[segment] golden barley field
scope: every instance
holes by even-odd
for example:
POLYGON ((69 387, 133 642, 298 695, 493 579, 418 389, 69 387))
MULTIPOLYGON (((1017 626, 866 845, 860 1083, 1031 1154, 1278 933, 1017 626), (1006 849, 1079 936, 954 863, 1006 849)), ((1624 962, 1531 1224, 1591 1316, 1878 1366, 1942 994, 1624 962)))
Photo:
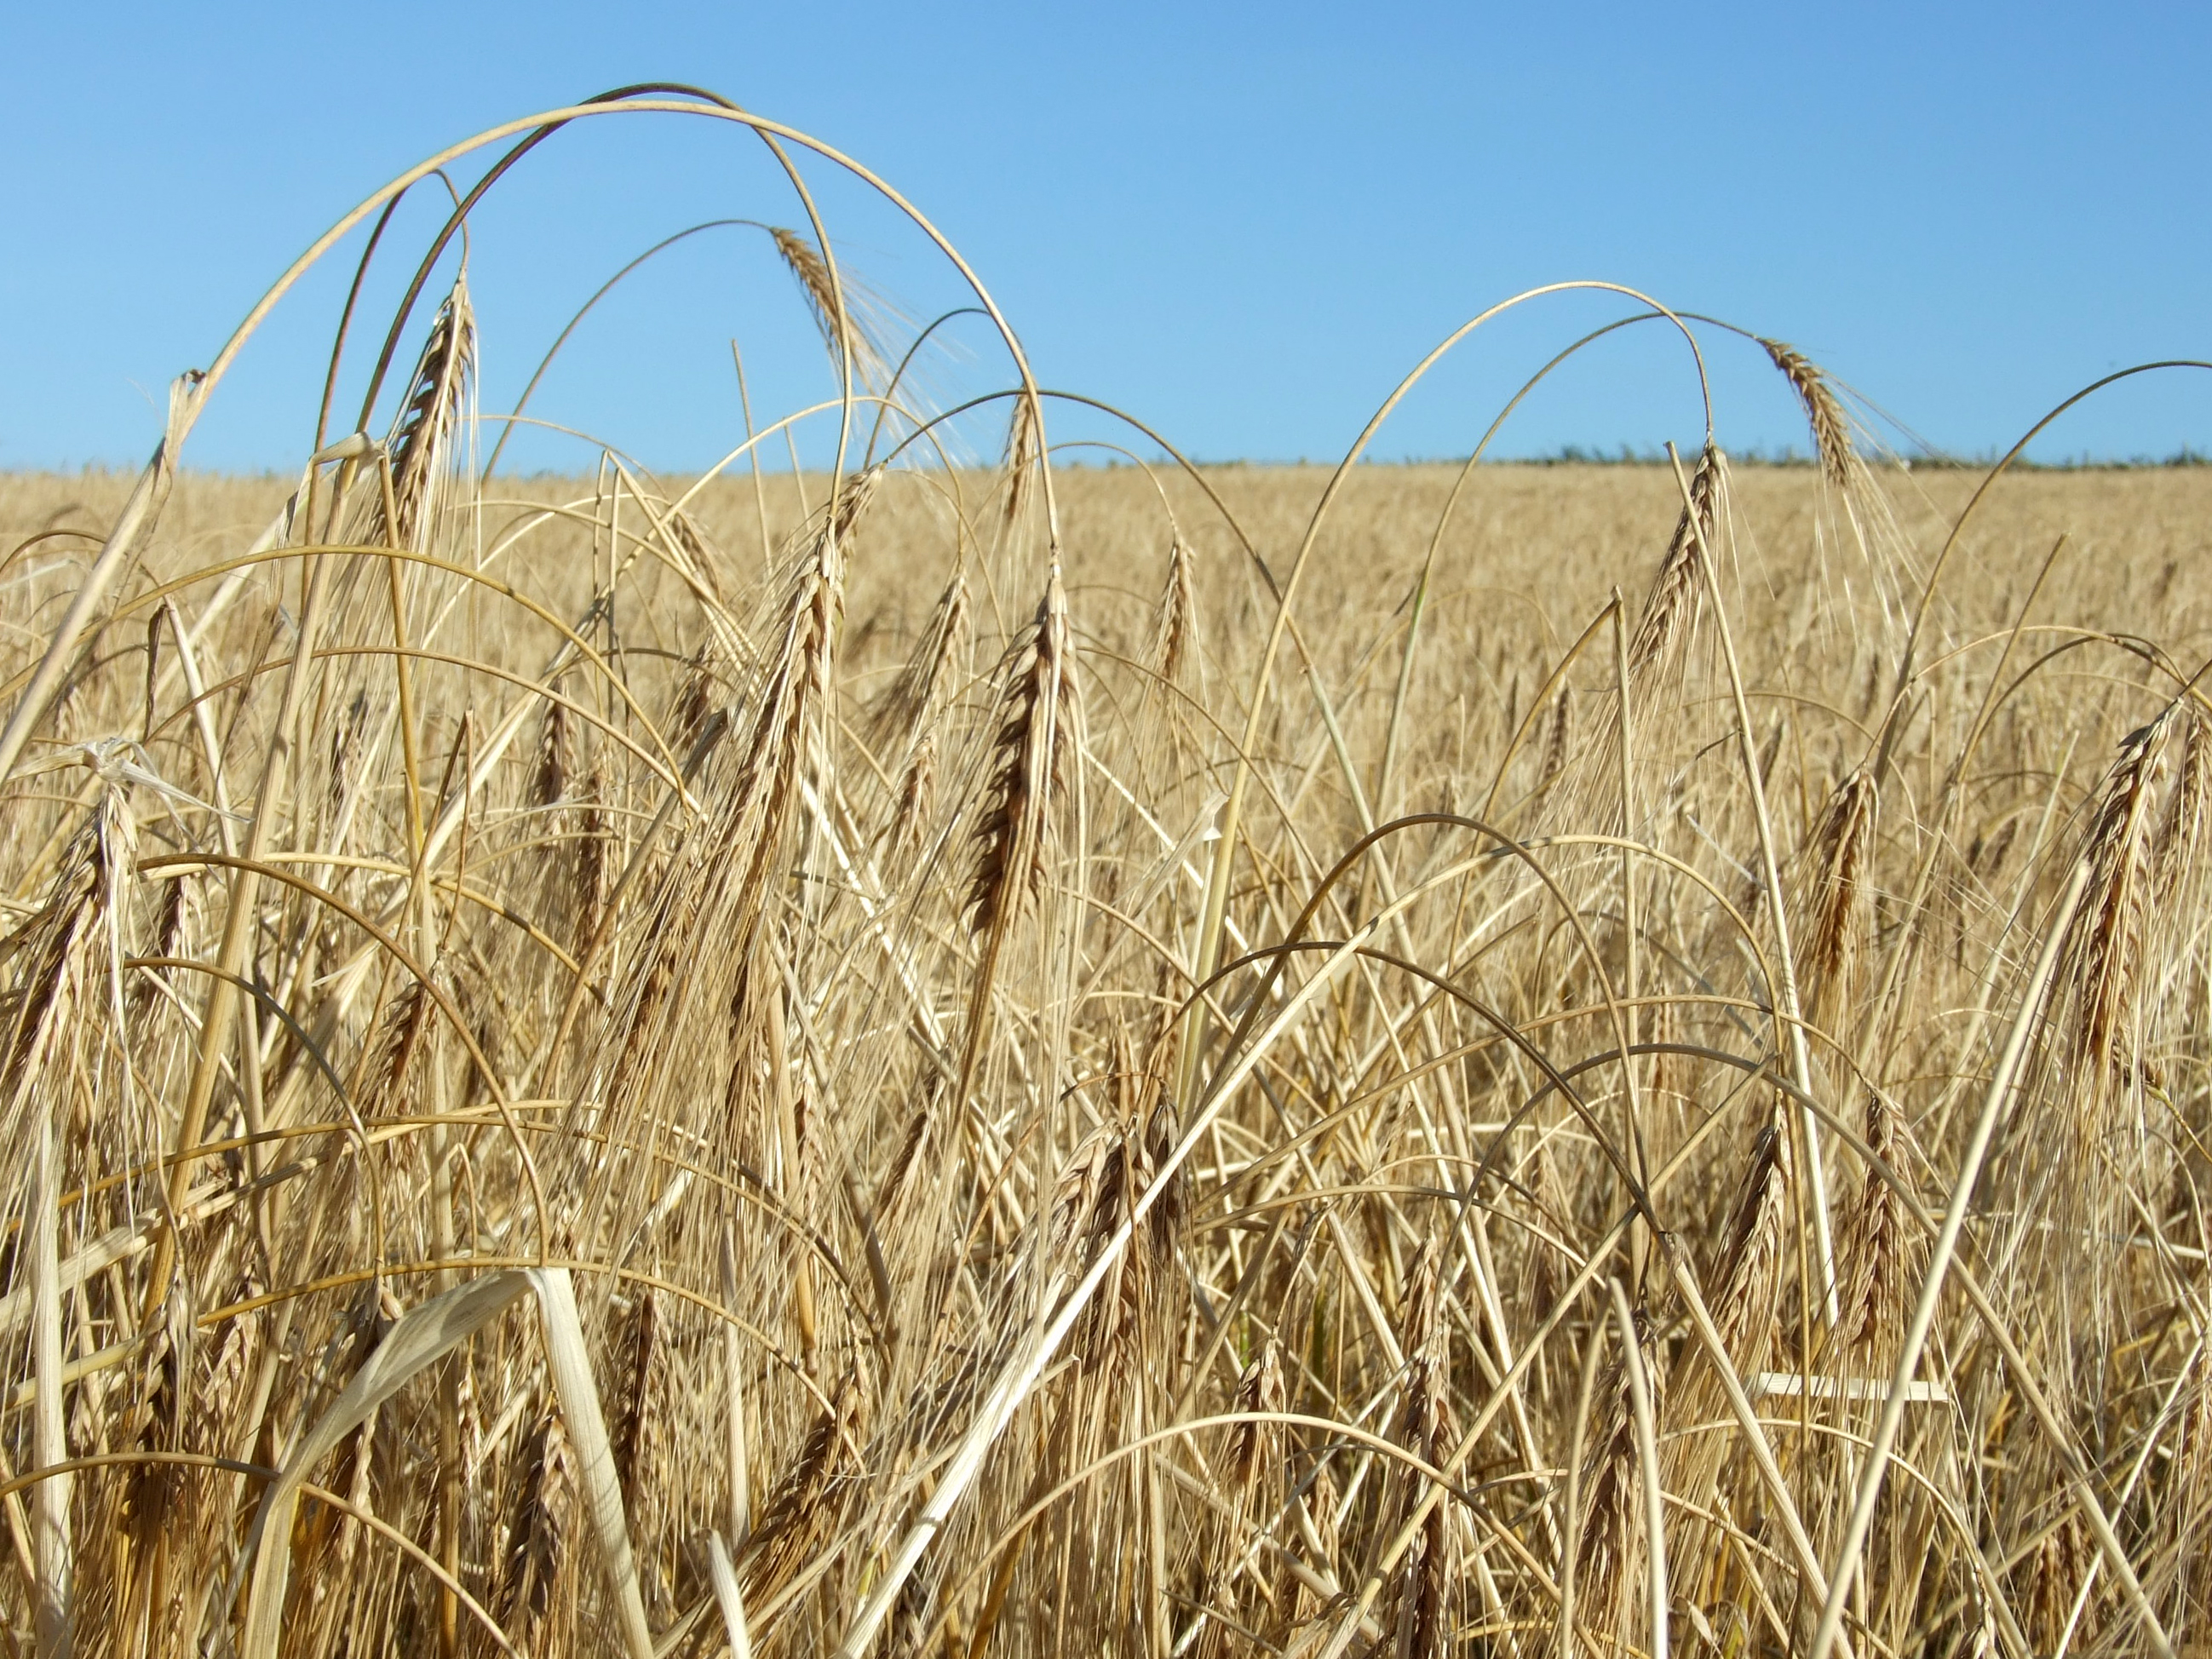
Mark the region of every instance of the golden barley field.
POLYGON ((195 473, 182 436, 218 375, 185 383, 146 473, 2 477, 0 1183, 0 1607, 16 1646, 44 1655, 1193 1656, 2078 1656, 2204 1651, 2212 1500, 2212 981, 2205 866, 2212 850, 2212 471, 1904 468, 1866 445, 1833 382, 1778 343, 1818 464, 1735 465, 1721 423, 1674 466, 1048 467, 1054 404, 1012 354, 989 467, 944 467, 909 438, 930 428, 794 209, 793 312, 848 405, 894 417, 836 471, 658 477, 612 453, 583 477, 514 478, 473 466, 477 315, 450 258, 436 270, 376 422, 267 480, 195 473))

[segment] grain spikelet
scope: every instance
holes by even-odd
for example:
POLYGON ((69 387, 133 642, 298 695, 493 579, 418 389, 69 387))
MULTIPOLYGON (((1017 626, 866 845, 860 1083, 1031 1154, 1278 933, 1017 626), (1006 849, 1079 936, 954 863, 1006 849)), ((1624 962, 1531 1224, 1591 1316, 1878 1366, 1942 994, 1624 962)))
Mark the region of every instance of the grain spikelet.
POLYGON ((970 628, 968 584, 963 563, 941 591, 929 623, 900 674, 871 714, 871 736, 878 745, 902 742, 906 756, 888 827, 890 852, 895 858, 912 852, 921 844, 933 804, 941 739, 940 727, 954 677, 968 657, 970 628))
POLYGON ((691 656, 678 688, 669 719, 668 738, 672 752, 680 757, 688 753, 704 734, 717 707, 725 700, 720 651, 711 634, 691 656))
POLYGON ((871 1208, 881 1224, 889 1226, 893 1223, 915 1183, 913 1180, 932 1126, 933 1109, 940 1084, 936 1073, 924 1087, 921 1100, 910 1115, 904 1133, 876 1188, 871 1208))
POLYGON ((369 1046, 355 1096, 365 1120, 404 1114, 407 1109, 407 1089, 415 1058, 430 1026, 432 1003, 421 981, 411 977, 386 1007, 373 1043, 369 1046))
POLYGON ((2117 1085, 2131 1072, 2140 1037, 2138 991, 2146 968, 2154 884, 2153 856, 2159 790, 2165 779, 2174 711, 2171 709, 2126 737, 2091 810, 2083 855, 2092 872, 2085 897, 2071 922, 2060 961, 2054 1004, 2064 1022, 2069 1127, 2076 1152, 2088 1155, 2104 1137, 2117 1085))
MULTIPOLYGON (((1644 1577, 1643 1509, 1639 1491, 1638 1455, 1629 1376, 1622 1355, 1610 1360, 1597 1388, 1604 1409, 1584 1465, 1581 1489, 1586 1496, 1579 1524, 1576 1575, 1580 1606, 1577 1620, 1591 1631, 1619 1645, 1626 1644, 1625 1619, 1636 1605, 1644 1577)), ((1636 1327, 1648 1376, 1656 1380, 1656 1331, 1639 1310, 1636 1327)))
POLYGON ((690 514, 681 510, 672 513, 665 522, 665 540, 680 556, 683 569, 700 585, 710 604, 720 609, 726 605, 721 571, 722 558, 690 514))
POLYGON ((1782 1267, 1784 1225, 1790 1209, 1795 1164, 1779 1097, 1755 1143, 1731 1212, 1717 1277, 1721 1288, 1713 1305, 1714 1319, 1729 1352, 1741 1371, 1756 1370, 1763 1362, 1771 1342, 1782 1267))
POLYGON ((2004 870, 2006 860, 2017 837, 2019 819, 2010 817, 1993 834, 1976 836, 1969 846, 1967 861, 1969 870, 1985 883, 1995 879, 2004 870))
POLYGON ((1089 1250, 1115 1139, 1109 1129, 1102 1127, 1085 1137, 1057 1174, 1047 1219, 1045 1261, 1054 1267, 1071 1267, 1079 1270, 1089 1261, 1089 1250))
POLYGON ((972 928, 984 941, 973 991, 958 1093, 964 1097, 979 1052, 999 961, 1012 922, 1042 885, 1049 855, 1054 805, 1063 787, 1075 696, 1066 605, 1055 563, 1030 629, 1025 651, 1005 695, 986 809, 975 832, 975 861, 966 898, 972 928))
POLYGON ((1565 770, 1571 754, 1572 724, 1572 687, 1562 684, 1555 698, 1535 790, 1538 798, 1547 796, 1565 770))
MULTIPOLYGON (((155 924, 153 957, 174 957, 183 953, 188 926, 188 878, 179 876, 166 882, 155 924)), ((130 1006, 134 1024, 144 1018, 159 996, 153 969, 131 981, 130 1006)), ((168 978, 168 970, 161 970, 164 981, 168 978)))
MULTIPOLYGON (((1837 1334, 1845 1353, 1871 1355, 1877 1364, 1889 1364, 1890 1350, 1902 1331, 1907 1292, 1917 1279, 1922 1237, 1905 1212, 1902 1200, 1888 1182, 1869 1164, 1840 1234, 1843 1292, 1837 1334)), ((1904 1178, 1910 1176, 1911 1129, 1896 1105, 1879 1090, 1867 1091, 1864 1135, 1870 1151, 1904 1178)))
POLYGON ((1869 896, 1864 876, 1871 862, 1879 805, 1877 786, 1872 768, 1862 765, 1831 793, 1801 855, 1795 884, 1793 933, 1799 943, 1796 963, 1806 1016, 1816 1025, 1832 1030, 1850 1000, 1855 971, 1868 928, 1869 896))
MULTIPOLYGON (((136 855, 137 826, 119 791, 104 787, 76 832, 71 836, 49 885, 46 902, 19 936, 24 969, 14 990, 3 1066, 0 1065, 0 1100, 10 1101, 18 1117, 28 1109, 26 1094, 39 1085, 43 1056, 80 995, 85 967, 81 959, 102 915, 113 921, 127 902, 136 855)), ((12 1126, 22 1136, 31 1133, 27 1121, 12 1126)))
POLYGON ((790 228, 776 227, 770 230, 780 256, 797 282, 833 358, 842 360, 849 343, 854 380, 866 386, 879 386, 884 379, 884 353, 863 305, 846 303, 854 290, 852 282, 841 272, 834 281, 829 264, 815 244, 805 236, 790 228))
POLYGON ((890 819, 890 842, 893 857, 912 854, 921 844, 934 801, 939 746, 939 735, 933 726, 924 729, 912 749, 890 819))
POLYGON ((612 860, 617 850, 615 826, 605 801, 606 789, 602 770, 594 765, 578 793, 570 823, 568 873, 569 896, 574 919, 574 938, 581 944, 598 931, 613 880, 612 860))
MULTIPOLYGON (((377 1433, 380 1414, 373 1413, 355 1432, 349 1444, 349 1467, 343 1485, 348 1501, 361 1515, 373 1513, 377 1433)), ((317 1573, 313 1577, 337 1588, 354 1577, 352 1570, 362 1547, 364 1528, 357 1515, 347 1514, 339 1519, 333 1571, 329 1574, 317 1573)))
MULTIPOLYGON (((1234 1426, 1225 1464, 1225 1480, 1239 1528, 1255 1513, 1254 1499, 1263 1477, 1278 1474, 1279 1460, 1272 1450, 1280 1434, 1280 1425, 1249 1419, 1234 1426)), ((1280 1413, 1287 1410, 1279 1343, 1271 1340, 1263 1346, 1258 1357, 1245 1368, 1238 1384, 1234 1409, 1248 1413, 1280 1413)))
MULTIPOLYGON (((1210 1611, 1194 1651, 1201 1659, 1218 1659, 1237 1650, 1224 1615, 1240 1625, 1253 1598, 1243 1592, 1242 1574, 1254 1524, 1273 1517, 1273 1491, 1280 1486, 1282 1425, 1247 1419, 1231 1426, 1219 1477, 1224 1509, 1212 1515, 1196 1552, 1193 1601, 1210 1611)), ((1270 1340, 1241 1372, 1232 1408, 1238 1413, 1280 1413, 1287 1408, 1279 1343, 1270 1340)))
POLYGON ((964 565, 954 571, 932 609, 931 618, 899 674, 870 714, 870 732, 878 744, 890 741, 903 730, 912 743, 940 705, 959 664, 966 659, 970 631, 969 586, 964 565))
POLYGON ((549 701, 540 723, 540 736, 532 775, 530 804, 543 809, 565 801, 575 763, 568 708, 562 702, 549 701))
POLYGON ((368 533, 362 539, 420 550, 426 548, 434 519, 438 486, 446 471, 463 418, 467 388, 475 362, 477 334, 465 271, 461 272, 437 314, 418 361, 409 394, 385 446, 392 477, 392 504, 390 522, 380 489, 370 496, 368 533))
MULTIPOLYGON (((2056 1653, 2072 1621, 2073 1606, 2098 1553, 2077 1511, 2069 1508, 2032 1548, 2013 1575, 2020 1589, 2021 1625, 2038 1653, 2056 1653)), ((2099 1596, 2090 1595, 2072 1634, 2075 1644, 2094 1651, 2100 1623, 2099 1596)))
POLYGON ((646 1477, 651 1462, 650 1449, 653 1433, 653 1387, 659 1343, 659 1296, 654 1287, 647 1286, 641 1291, 629 1314, 624 1343, 624 1371, 617 1394, 613 1442, 617 1478, 626 1511, 636 1516, 641 1480, 646 1477))
POLYGON ((825 520, 791 594, 776 659, 760 695, 746 769, 734 799, 742 807, 787 799, 799 759, 798 747, 807 720, 830 691, 832 655, 843 612, 844 580, 854 531, 882 474, 878 468, 849 478, 825 520))
POLYGON ((2208 830, 2212 830, 2212 725, 2191 698, 2180 704, 2184 726, 2181 756, 2166 814, 2160 826, 2154 860, 2158 906, 2167 912, 2185 911, 2196 896, 2191 889, 2202 881, 2208 830))
MULTIPOLYGON (((1053 1259, 1073 1272, 1088 1271, 1124 1224, 1173 1141, 1159 1114, 1170 1111, 1163 1103, 1148 1121, 1141 1104, 1148 1089, 1158 1091, 1157 1080, 1134 1069, 1124 1035, 1117 1031, 1115 1041, 1119 1110, 1113 1121, 1089 1136, 1062 1174, 1054 1212, 1053 1259)), ((1115 1257, 1107 1281, 1089 1305, 1077 1344, 1119 1406, 1130 1404, 1119 1392, 1139 1376, 1149 1355, 1158 1291, 1173 1280, 1169 1273, 1180 1215, 1181 1170, 1177 1170, 1150 1212, 1136 1245, 1115 1257)))
POLYGON ((526 799, 542 815, 534 834, 544 842, 534 853, 540 917, 544 926, 580 957, 589 951, 610 893, 617 842, 616 822, 608 808, 605 761, 594 757, 587 766, 576 738, 576 722, 562 705, 550 702, 544 718, 526 799))
POLYGON ((535 1657, 566 1650, 562 1602, 556 1596, 568 1533, 573 1523, 576 1487, 571 1453, 560 1412, 549 1407, 541 1412, 520 1461, 518 1488, 522 1498, 510 1524, 507 1538, 501 1607, 503 1621, 523 1650, 535 1657))
MULTIPOLYGON (((1400 1344, 1408 1361, 1396 1438, 1410 1450, 1432 1465, 1448 1466, 1458 1434, 1456 1416, 1450 1401, 1448 1328, 1443 1314, 1438 1254, 1433 1237, 1425 1238, 1408 1271, 1400 1344)), ((1397 1589, 1396 1652, 1413 1659, 1439 1659, 1450 1651, 1454 1622, 1450 1599, 1459 1577, 1455 1529, 1450 1504, 1432 1504, 1423 1522, 1419 1540, 1401 1565, 1397 1589)), ((1408 1512, 1424 1493, 1423 1482, 1407 1475, 1403 1506, 1408 1512)))
POLYGON ((1158 605, 1152 650, 1153 665, 1161 680, 1170 685, 1179 684, 1194 642, 1196 623, 1196 604, 1192 551, 1179 534, 1171 540, 1168 571, 1158 605))
POLYGON ((746 1606, 754 1608, 768 1600, 812 1559, 819 1546, 836 1533, 843 1506, 843 1492, 852 1471, 846 1443, 858 1422, 858 1385, 849 1371, 831 1395, 832 1410, 818 1414, 796 1455, 786 1467, 737 1561, 746 1606))
MULTIPOLYGON (((1293 1521, 1312 1552, 1312 1565, 1326 1579, 1338 1576, 1337 1561, 1340 1543, 1336 1519, 1340 1492, 1325 1460, 1297 1501, 1299 1507, 1293 1521)), ((1287 1612, 1286 1624, 1293 1630, 1315 1624, 1328 1607, 1317 1588, 1286 1569, 1279 1585, 1278 1595, 1287 1612)))
POLYGON ((339 818, 354 781, 354 771, 368 716, 367 694, 357 692, 335 725, 331 739, 327 802, 330 820, 335 823, 339 818))
POLYGON ((1629 646, 1628 657, 1632 694, 1649 706, 1644 693, 1672 679, 1702 617, 1707 585, 1703 561, 1710 556, 1724 488, 1724 461, 1717 447, 1706 447, 1690 480, 1691 505, 1682 512, 1644 603, 1629 646))
POLYGON ((654 1546, 673 1475, 665 1451, 670 1432, 669 1413, 679 1407, 668 1395, 668 1373, 674 1362, 658 1287, 647 1285, 640 1290, 622 1333, 617 1375, 611 1402, 613 1407, 611 1451, 622 1507, 635 1545, 640 1589, 649 1613, 658 1619, 665 1615, 668 1586, 654 1546))
POLYGON ((1002 525, 1009 529, 1019 520, 1034 483, 1034 475, 1042 463, 1037 410, 1034 400, 1027 395, 1017 395, 1010 421, 1003 464, 1006 477, 1006 493, 1002 525))
POLYGON ((782 858, 818 720, 828 715, 850 538, 881 473, 873 469, 848 478, 817 527, 786 597, 776 647, 757 684, 735 775, 691 843, 694 855, 671 866, 651 903, 657 914, 630 994, 612 1075, 633 1107, 648 1090, 676 1021, 694 990, 709 988, 700 972, 702 962, 714 965, 721 980, 716 999, 741 976, 758 933, 771 876, 782 858))
POLYGON ((99 871, 100 841, 90 822, 73 838, 50 886, 48 899, 28 928, 27 970, 17 986, 4 1074, 0 1074, 0 1086, 11 1094, 22 1081, 56 997, 63 994, 88 907, 100 884, 99 871))
POLYGON ((1778 340, 1761 337, 1759 342, 1797 394, 1807 417, 1825 474, 1830 483, 1840 487, 1850 485, 1863 465, 1853 443, 1849 420, 1825 371, 1794 347, 1778 340))
MULTIPOLYGON (((1181 1125, 1171 1089, 1156 1073, 1141 1073, 1143 1083, 1152 1096, 1152 1107, 1144 1133, 1144 1172, 1139 1190, 1147 1190, 1181 1138, 1181 1125)), ((1183 1223, 1186 1195, 1184 1166, 1179 1166, 1170 1174, 1148 1215, 1149 1242, 1164 1283, 1170 1282, 1183 1223)), ((1155 1053, 1152 1064, 1160 1065, 1168 1061, 1164 1053, 1155 1053)))

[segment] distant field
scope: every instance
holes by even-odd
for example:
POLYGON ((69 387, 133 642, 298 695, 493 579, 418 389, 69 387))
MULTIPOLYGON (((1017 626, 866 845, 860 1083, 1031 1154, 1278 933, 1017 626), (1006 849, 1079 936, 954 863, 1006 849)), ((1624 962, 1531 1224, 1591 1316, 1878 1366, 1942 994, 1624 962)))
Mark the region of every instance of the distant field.
MULTIPOLYGON (((2006 478, 1980 509, 1942 602, 1961 629, 2009 622, 2008 605, 2063 532, 2071 546, 2047 588, 2047 619, 2087 627, 2151 630, 2183 656, 2212 623, 2212 468, 2143 468, 2022 472, 2006 478)), ((1616 583, 1634 596, 1670 527, 1678 491, 1670 474, 1649 466, 1483 465, 1463 495, 1442 542, 1436 599, 1447 629, 1468 625, 1484 589, 1522 594, 1556 632, 1577 629, 1616 583)), ((1093 589, 1109 616, 1119 587, 1132 616, 1152 605, 1168 538, 1177 527, 1237 593, 1243 580, 1229 555, 1237 546, 1199 488, 1170 467, 1153 478, 1129 467, 1060 473, 1071 586, 1093 589)), ((1420 465, 1359 469, 1333 514, 1316 578, 1376 629, 1407 595, 1460 468, 1420 465)), ((1750 605, 1827 564, 1831 581, 1850 581, 1850 562, 1823 556, 1814 523, 1819 496, 1809 469, 1746 465, 1735 471, 1735 499, 1748 533, 1741 573, 1750 605)), ((913 528, 928 489, 892 488, 876 506, 877 535, 851 570, 850 614, 869 629, 917 627, 943 580, 939 527, 913 528)), ((283 502, 293 480, 191 474, 184 478, 165 521, 165 541, 196 560, 245 547, 283 502)), ((131 473, 0 473, 0 548, 59 527, 103 529, 130 491, 131 473)), ((1294 548, 1330 471, 1322 467, 1227 466, 1203 473, 1265 556, 1279 562, 1294 548)), ((757 496, 750 475, 712 482, 692 505, 697 519, 733 556, 758 548, 763 504, 771 543, 778 544, 827 493, 823 479, 768 473, 757 496)), ((1929 556, 1984 475, 1963 469, 1886 474, 1885 487, 1908 556, 1929 556)), ((592 480, 502 479, 488 500, 546 504, 590 500, 592 480)), ((63 540, 45 556, 64 558, 86 544, 63 540)), ((994 482, 977 474, 964 481, 980 496, 994 482)), ((514 509, 493 507, 492 522, 510 521, 514 509)), ((689 480, 665 480, 661 488, 679 494, 689 480)))

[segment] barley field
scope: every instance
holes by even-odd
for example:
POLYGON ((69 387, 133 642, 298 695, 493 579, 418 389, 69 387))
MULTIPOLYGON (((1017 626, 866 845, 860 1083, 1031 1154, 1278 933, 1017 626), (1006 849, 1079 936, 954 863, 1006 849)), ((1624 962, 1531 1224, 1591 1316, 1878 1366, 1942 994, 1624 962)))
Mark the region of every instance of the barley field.
POLYGON ((1833 382, 1778 343, 1817 464, 1733 465, 1725 426, 1674 465, 1048 466, 1055 405, 1013 351, 986 467, 940 465, 816 238, 775 233, 855 436, 839 469, 659 477, 613 453, 574 478, 483 471, 472 379, 482 319, 448 258, 373 423, 270 480, 195 473, 182 436, 220 374, 184 382, 146 473, 0 476, 3 1249, 0 1247, 0 1607, 15 1645, 44 1655, 1194 1656, 2023 1656, 2203 1653, 2212 1501, 2212 979, 2204 866, 2212 848, 2212 470, 1906 469, 1871 446, 1833 382))

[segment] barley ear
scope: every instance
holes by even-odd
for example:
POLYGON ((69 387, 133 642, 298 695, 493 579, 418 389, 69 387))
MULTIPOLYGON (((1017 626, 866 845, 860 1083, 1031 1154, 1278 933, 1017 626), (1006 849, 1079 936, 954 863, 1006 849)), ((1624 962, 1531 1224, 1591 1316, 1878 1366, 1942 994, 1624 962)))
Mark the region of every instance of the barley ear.
POLYGON ((1759 342, 1796 393, 1808 419, 1824 473, 1830 483, 1840 488, 1850 485, 1865 467, 1852 440, 1850 421, 1826 373, 1793 346, 1778 340, 1761 337, 1759 342))
POLYGON ((1074 690, 1066 603, 1055 562, 1030 631, 1026 650, 1003 700, 987 809, 975 831, 975 862, 966 900, 973 929, 983 943, 975 977, 957 1094, 963 1100, 972 1079, 988 1019, 997 969, 1012 923, 1037 895, 1045 877, 1054 805, 1061 790, 1071 738, 1069 712, 1074 690))
POLYGON ((1038 416, 1035 400, 1025 392, 1017 394, 1011 418, 1003 464, 1007 481, 1002 525, 1010 529, 1019 520, 1034 484, 1034 476, 1042 463, 1038 416))
POLYGON ((809 238, 788 228, 775 227, 770 231, 780 256, 798 284, 834 361, 842 362, 849 348, 854 379, 866 386, 879 386, 884 378, 884 354, 875 332, 860 314, 861 307, 846 303, 854 286, 842 273, 834 276, 820 249, 809 238))
POLYGON ((1841 1026, 1838 1017, 1849 1008, 1856 966, 1869 930, 1870 905, 1867 875, 1872 861, 1880 796, 1873 768, 1862 765, 1829 796, 1801 857, 1796 885, 1792 933, 1799 943, 1796 962, 1804 1013, 1815 1025, 1832 1030, 1841 1026))
POLYGON ((1196 602, 1192 551, 1179 534, 1171 540, 1168 569, 1158 604, 1152 653, 1154 669, 1160 680, 1171 686, 1179 684, 1192 650, 1196 623, 1196 602))
POLYGON ((1632 690, 1638 706, 1651 707, 1650 689, 1671 679, 1702 617, 1707 583, 1704 568, 1718 521, 1723 468, 1719 449, 1709 445, 1701 454, 1689 486, 1690 501, 1683 509, 1648 594, 1627 650, 1632 690))
POLYGON ((369 505, 370 529, 362 540, 419 550, 426 548, 435 514, 437 493, 465 422, 466 392, 476 360, 477 336, 465 270, 459 276, 434 319, 416 368, 410 393, 385 444, 384 464, 389 471, 389 496, 378 490, 369 505))

